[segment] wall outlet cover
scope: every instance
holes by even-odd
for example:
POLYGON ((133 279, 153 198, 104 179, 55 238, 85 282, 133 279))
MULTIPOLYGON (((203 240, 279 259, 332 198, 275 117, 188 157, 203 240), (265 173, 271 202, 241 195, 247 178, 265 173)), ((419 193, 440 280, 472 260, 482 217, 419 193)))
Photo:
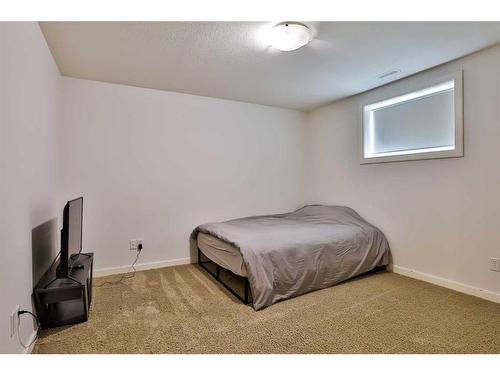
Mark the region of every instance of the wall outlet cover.
POLYGON ((139 244, 143 245, 143 239, 131 239, 129 242, 130 246, 129 247, 130 251, 138 251, 139 244))
POLYGON ((490 258, 490 270, 498 272, 500 272, 500 258, 490 258))
POLYGON ((15 307, 10 316, 10 337, 13 337, 17 332, 19 324, 19 317, 18 313, 20 309, 19 305, 15 307))

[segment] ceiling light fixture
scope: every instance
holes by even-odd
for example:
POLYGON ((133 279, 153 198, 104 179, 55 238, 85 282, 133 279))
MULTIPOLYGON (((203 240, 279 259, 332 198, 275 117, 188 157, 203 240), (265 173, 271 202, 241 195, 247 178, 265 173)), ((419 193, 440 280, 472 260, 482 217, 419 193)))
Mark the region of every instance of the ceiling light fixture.
POLYGON ((302 24, 298 23, 287 22, 276 25, 269 30, 268 40, 270 45, 282 51, 290 51, 298 49, 310 42, 312 38, 312 30, 302 24))

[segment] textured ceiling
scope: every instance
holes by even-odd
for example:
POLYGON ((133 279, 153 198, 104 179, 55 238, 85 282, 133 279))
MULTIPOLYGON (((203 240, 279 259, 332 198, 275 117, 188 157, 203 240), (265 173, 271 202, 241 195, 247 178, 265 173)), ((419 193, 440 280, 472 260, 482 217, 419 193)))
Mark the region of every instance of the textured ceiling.
POLYGON ((315 37, 310 44, 296 51, 280 52, 262 42, 260 37, 263 31, 273 24, 265 22, 45 22, 40 25, 62 74, 67 76, 200 95, 303 110, 309 110, 325 104, 384 84, 457 58, 500 42, 500 22, 490 23, 455 22, 416 23, 390 22, 329 22, 307 23, 315 32, 315 37), (397 69, 401 72, 382 79, 378 78, 382 74, 397 69))

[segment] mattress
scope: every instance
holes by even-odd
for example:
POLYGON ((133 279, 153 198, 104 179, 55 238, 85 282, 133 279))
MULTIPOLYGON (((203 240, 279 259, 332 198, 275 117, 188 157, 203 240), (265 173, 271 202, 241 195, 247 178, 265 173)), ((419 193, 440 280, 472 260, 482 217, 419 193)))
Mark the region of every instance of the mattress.
POLYGON ((240 276, 247 277, 247 272, 240 250, 234 246, 209 234, 199 232, 197 238, 198 246, 205 256, 218 265, 229 270, 235 274, 240 276))
MULTIPOLYGON (((212 255, 217 263, 222 263, 222 259, 213 255, 220 255, 229 244, 238 249, 239 253, 224 251, 234 256, 230 259, 244 259, 245 269, 252 293, 254 309, 259 310, 278 301, 337 284, 353 277, 369 271, 376 267, 388 264, 390 248, 387 239, 379 229, 365 220, 351 208, 342 206, 309 205, 292 212, 235 219, 220 223, 209 223, 201 225, 194 229, 190 239, 197 240, 199 234, 204 233, 222 241, 223 249, 212 255)), ((227 268, 238 271, 234 264, 227 268)))

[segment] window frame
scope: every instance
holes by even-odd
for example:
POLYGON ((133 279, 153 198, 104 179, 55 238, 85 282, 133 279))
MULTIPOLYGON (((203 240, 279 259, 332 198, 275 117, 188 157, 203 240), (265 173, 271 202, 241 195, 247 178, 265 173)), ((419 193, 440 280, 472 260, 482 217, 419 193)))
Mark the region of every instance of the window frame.
MULTIPOLYGON (((399 90, 394 91, 391 95, 386 95, 378 98, 372 97, 369 102, 362 103, 361 108, 362 117, 360 129, 361 131, 361 141, 360 164, 369 164, 389 162, 395 162, 432 159, 464 157, 463 130, 463 71, 461 70, 451 74, 427 81, 423 84, 416 85, 412 85, 412 89, 403 91, 399 90), (415 153, 410 153, 398 155, 393 155, 369 157, 365 157, 365 127, 369 125, 369 119, 366 115, 365 107, 371 105, 388 100, 430 88, 450 81, 454 81, 454 103, 455 133, 455 148, 451 150, 427 151, 415 153)), ((411 100, 400 102, 404 103, 411 100)))

